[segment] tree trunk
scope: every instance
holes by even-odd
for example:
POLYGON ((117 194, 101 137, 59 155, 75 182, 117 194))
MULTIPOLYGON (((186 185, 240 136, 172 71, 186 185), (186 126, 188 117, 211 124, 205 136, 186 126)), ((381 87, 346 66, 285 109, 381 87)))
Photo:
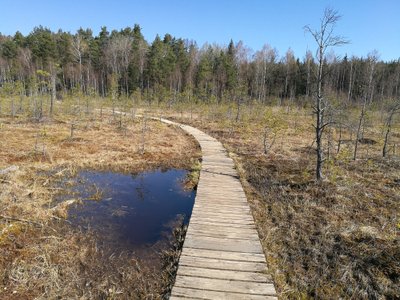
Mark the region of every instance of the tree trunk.
POLYGON ((318 92, 316 102, 316 128, 315 126, 316 132, 317 155, 316 174, 317 181, 321 181, 323 178, 322 170, 323 164, 323 146, 322 142, 323 130, 323 123, 324 111, 322 93, 322 82, 323 60, 323 48, 321 45, 319 49, 319 53, 318 82, 318 92))
POLYGON ((306 93, 307 99, 310 95, 310 90, 311 74, 311 61, 309 58, 307 61, 307 78, 306 89, 306 93))
POLYGON ((348 98, 348 102, 350 102, 352 94, 353 77, 353 61, 351 61, 350 71, 349 82, 348 98))
POLYGON ((389 137, 391 129, 391 125, 389 122, 388 125, 385 136, 384 143, 383 147, 382 156, 385 158, 387 154, 387 144, 388 146, 389 137))
POLYGON ((51 117, 53 113, 53 109, 54 103, 56 99, 56 76, 57 75, 53 74, 51 76, 51 93, 50 110, 50 115, 51 117))
POLYGON ((15 116, 15 111, 14 98, 15 97, 11 96, 11 115, 13 120, 15 116))
POLYGON ((387 119, 386 126, 387 127, 385 136, 383 148, 382 152, 382 156, 385 157, 386 157, 388 150, 387 148, 388 146, 391 130, 391 129, 393 118, 394 115, 399 112, 400 108, 400 103, 399 103, 390 110, 389 115, 387 119))
POLYGON ((239 122, 240 114, 241 100, 238 96, 237 103, 237 109, 235 121, 237 124, 238 120, 239 122))
POLYGON ((365 115, 366 106, 367 98, 365 97, 360 115, 357 131, 355 143, 353 158, 353 160, 356 160, 357 156, 358 147, 358 143, 361 137, 361 129, 363 126, 365 115))
POLYGON ((337 155, 340 151, 340 150, 342 142, 342 123, 340 123, 339 132, 339 136, 337 148, 337 155))

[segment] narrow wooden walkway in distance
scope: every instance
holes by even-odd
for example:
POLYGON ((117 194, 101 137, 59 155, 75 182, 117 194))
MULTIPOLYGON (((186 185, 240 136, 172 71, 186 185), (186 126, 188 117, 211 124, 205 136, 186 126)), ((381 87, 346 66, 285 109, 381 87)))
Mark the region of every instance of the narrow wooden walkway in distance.
POLYGON ((202 167, 193 210, 180 259, 176 280, 170 299, 276 299, 276 292, 270 276, 267 273, 267 267, 265 258, 247 201, 232 160, 220 142, 196 128, 161 119, 165 123, 179 126, 184 130, 194 136, 200 144, 203 156, 202 167))

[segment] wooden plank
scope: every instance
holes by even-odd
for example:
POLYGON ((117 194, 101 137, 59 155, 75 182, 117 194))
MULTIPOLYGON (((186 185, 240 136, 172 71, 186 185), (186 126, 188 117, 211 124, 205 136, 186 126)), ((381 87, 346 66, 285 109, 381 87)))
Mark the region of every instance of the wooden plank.
POLYGON ((204 187, 202 182, 200 180, 200 182, 197 188, 197 192, 201 192, 201 196, 213 198, 218 196, 222 196, 226 199, 228 198, 232 198, 232 200, 244 200, 248 199, 245 196, 245 195, 240 189, 232 188, 230 184, 226 184, 231 187, 225 187, 225 184, 208 185, 204 184, 206 186, 204 187))
POLYGON ((212 208, 214 207, 211 207, 207 209, 196 207, 195 211, 192 213, 199 214, 208 216, 206 217, 211 217, 218 220, 219 218, 222 219, 231 219, 248 220, 253 221, 253 217, 250 213, 249 211, 248 211, 241 210, 243 211, 235 210, 237 211, 229 210, 231 211, 223 210, 217 210, 212 208))
POLYGON ((253 220, 252 216, 247 214, 243 214, 242 216, 236 214, 224 213, 223 212, 219 213, 215 213, 200 211, 193 211, 192 215, 194 219, 201 218, 205 218, 218 221, 219 222, 225 222, 225 221, 229 223, 234 221, 235 222, 243 222, 241 221, 252 224, 253 220))
POLYGON ((203 175, 204 173, 206 175, 205 179, 209 179, 214 178, 218 180, 238 180, 238 176, 236 171, 235 171, 231 165, 221 165, 223 164, 218 165, 217 163, 205 163, 202 167, 203 175))
MULTIPOLYGON (((235 200, 244 200, 247 204, 247 199, 243 191, 229 187, 225 186, 225 184, 223 183, 218 184, 214 186, 207 185, 202 183, 200 185, 200 182, 197 188, 197 192, 201 192, 200 194, 201 198, 211 199, 216 198, 228 199, 235 200)), ((226 185, 230 186, 232 185, 228 184, 226 185)))
POLYGON ((257 235, 253 228, 245 227, 241 227, 221 226, 217 226, 219 227, 208 225, 200 224, 196 224, 192 223, 189 229, 192 230, 204 231, 213 232, 220 233, 218 232, 225 233, 234 233, 246 235, 246 234, 253 235, 257 235))
POLYGON ((212 291, 199 289, 195 289, 182 287, 174 287, 173 294, 170 298, 170 300, 195 299, 200 300, 198 299, 207 300, 216 300, 214 299, 223 300, 277 300, 278 298, 274 296, 256 295, 247 294, 241 293, 236 293, 216 291, 212 291))
POLYGON ((224 233, 230 233, 247 234, 259 236, 258 235, 254 228, 248 227, 241 227, 221 226, 212 226, 201 224, 196 224, 192 223, 189 227, 189 230, 208 231, 213 231, 217 233, 219 232, 224 233))
POLYGON ((233 200, 244 200, 247 204, 247 199, 244 193, 240 189, 236 189, 225 187, 225 184, 220 183, 220 184, 213 186, 205 186, 204 188, 203 184, 199 184, 197 188, 197 192, 201 192, 200 196, 203 198, 210 198, 223 197, 223 199, 227 199, 231 198, 233 200))
MULTIPOLYGON (((248 205, 245 199, 241 198, 235 198, 231 196, 227 195, 216 195, 205 198, 207 196, 203 195, 198 201, 199 205, 203 204, 207 204, 207 206, 217 205, 238 206, 248 206, 248 205)), ((195 207, 197 207, 197 203, 195 203, 195 207)), ((196 192, 201 193, 201 190, 196 192)))
POLYGON ((221 230, 217 231, 201 230, 197 230, 192 228, 190 230, 190 235, 202 237, 210 237, 222 239, 246 240, 251 240, 258 241, 259 239, 258 235, 250 233, 227 232, 219 231, 221 230))
MULTIPOLYGON (((196 198, 195 206, 194 207, 200 206, 205 206, 208 208, 210 208, 215 205, 230 206, 237 206, 243 209, 245 209, 249 210, 249 207, 247 202, 245 198, 240 198, 236 197, 236 198, 229 195, 216 195, 210 196, 202 195, 198 200, 198 202, 196 198)), ((200 193, 202 192, 200 191, 196 191, 200 193)))
POLYGON ((207 171, 208 168, 213 169, 226 169, 230 171, 234 171, 234 165, 231 159, 227 159, 213 158, 205 156, 205 158, 203 158, 202 162, 206 171, 207 171))
POLYGON ((228 180, 234 180, 234 179, 238 180, 238 176, 236 172, 231 165, 212 163, 207 163, 202 166, 202 170, 204 174, 207 174, 208 178, 206 179, 216 178, 214 179, 221 180, 225 179, 228 180))
POLYGON ((231 300, 275 300, 279 298, 272 296, 267 296, 253 295, 233 293, 222 292, 208 291, 192 289, 184 288, 179 288, 177 287, 176 291, 177 291, 176 295, 171 296, 170 299, 173 300, 191 299, 204 300, 212 299, 231 300), (187 295, 192 295, 196 298, 191 297, 187 295))
POLYGON ((221 259, 234 261, 257 262, 265 263, 265 258, 264 254, 258 254, 239 252, 231 252, 211 250, 191 248, 185 246, 182 251, 182 255, 198 257, 207 258, 217 259, 221 260, 221 259))
POLYGON ((212 197, 221 196, 225 197, 225 199, 229 199, 230 198, 233 200, 246 200, 245 194, 239 189, 227 188, 225 188, 223 184, 214 185, 210 185, 205 188, 200 183, 197 189, 197 192, 201 192, 201 195, 208 198, 209 197, 214 198, 212 197), (225 191, 221 190, 219 189, 225 189, 225 191), (212 191, 215 190, 215 192, 212 191))
POLYGON ((261 295, 265 296, 270 295, 272 296, 276 294, 274 286, 270 283, 248 282, 226 280, 197 277, 185 276, 178 276, 175 282, 175 286, 189 288, 198 288, 200 287, 205 290, 240 293, 246 292, 246 294, 261 295))
POLYGON ((254 221, 251 219, 246 220, 234 219, 224 219, 222 218, 217 220, 211 217, 204 216, 195 214, 192 214, 190 222, 191 221, 193 220, 194 222, 199 221, 208 222, 216 224, 228 224, 247 225, 253 225, 254 221))
MULTIPOLYGON (((215 193, 223 193, 224 191, 228 193, 230 192, 235 194, 237 197, 240 193, 242 195, 243 191, 241 190, 240 186, 234 186, 239 184, 234 181, 235 180, 229 179, 227 178, 226 180, 217 182, 218 181, 213 181, 213 183, 209 183, 200 181, 202 185, 203 184, 206 185, 207 190, 212 194, 214 194, 212 188, 215 188, 215 193)), ((200 190, 203 186, 199 184, 199 185, 200 190)))
POLYGON ((234 280, 256 282, 260 282, 271 283, 271 277, 266 274, 258 272, 246 272, 235 270, 222 270, 205 268, 191 267, 181 265, 178 270, 178 275, 197 277, 210 278, 230 280, 234 280))
POLYGON ((187 296, 180 296, 175 294, 174 296, 171 296, 167 299, 172 300, 183 300, 181 299, 190 300, 197 300, 202 299, 197 297, 195 298, 187 296))
MULTIPOLYGON (((200 197, 199 198, 199 202, 202 201, 211 202, 209 203, 222 202, 228 204, 235 205, 233 204, 245 205, 249 206, 248 205, 247 199, 244 194, 239 196, 237 192, 231 192, 227 191, 226 193, 220 192, 213 193, 209 193, 208 190, 206 191, 202 188, 198 188, 196 192, 199 193, 200 197)), ((224 188, 221 185, 220 188, 224 188)))
MULTIPOLYGON (((221 191, 222 192, 209 192, 208 188, 206 189, 200 186, 197 189, 197 193, 199 193, 199 199, 202 200, 207 200, 212 201, 221 200, 226 201, 239 202, 240 204, 244 204, 248 205, 247 200, 247 199, 244 194, 238 194, 238 192, 234 192, 226 191, 225 193, 221 191)), ((220 188, 222 188, 221 185, 220 188)))
POLYGON ((253 224, 239 224, 223 223, 219 223, 214 221, 196 220, 192 220, 191 218, 189 228, 191 224, 195 224, 204 225, 224 227, 241 228, 253 228, 255 231, 255 225, 253 224))
POLYGON ((244 214, 242 215, 252 216, 252 214, 248 208, 241 207, 239 206, 234 207, 236 206, 223 205, 221 201, 215 202, 211 202, 201 201, 201 202, 194 206, 193 209, 193 213, 196 211, 203 213, 207 213, 207 212, 211 213, 220 214, 227 214, 231 213, 232 215, 239 214, 237 215, 244 214))
POLYGON ((207 164, 202 166, 202 169, 203 173, 208 177, 204 177, 203 179, 207 179, 209 180, 213 178, 222 181, 222 180, 233 181, 238 180, 237 174, 235 170, 231 167, 226 165, 224 166, 216 166, 215 163, 213 167, 211 164, 207 165, 207 164))
POLYGON ((231 182, 236 184, 240 182, 237 174, 236 171, 228 167, 220 167, 203 165, 202 168, 201 172, 202 170, 204 176, 202 178, 205 182, 206 183, 213 183, 212 179, 214 179, 217 181, 224 182, 222 181, 228 182, 226 183, 231 182))
POLYGON ((248 205, 244 205, 247 203, 241 201, 237 201, 233 202, 233 201, 230 203, 225 200, 227 199, 200 199, 194 204, 194 209, 214 210, 217 208, 227 211, 233 211, 237 210, 237 211, 250 213, 251 211, 248 205))
POLYGON ((238 184, 234 179, 230 177, 226 178, 223 180, 219 178, 214 178, 219 180, 211 180, 211 174, 210 177, 206 179, 200 180, 198 188, 202 189, 202 185, 205 185, 209 192, 213 193, 211 189, 209 188, 217 188, 215 191, 216 193, 225 191, 228 192, 241 193, 243 192, 238 184))
POLYGON ((225 199, 223 200, 230 199, 236 201, 242 201, 248 205, 246 196, 245 196, 244 192, 234 191, 230 191, 227 187, 226 189, 225 188, 224 185, 220 184, 218 188, 213 191, 208 187, 204 187, 203 184, 199 184, 197 188, 197 193, 200 192, 199 197, 201 199, 207 199, 211 200, 216 199, 225 199), (219 189, 224 189, 224 191, 219 189))
POLYGON ((258 253, 263 254, 263 252, 258 239, 257 241, 247 240, 247 239, 231 241, 231 239, 226 239, 218 237, 211 237, 199 236, 190 233, 186 234, 185 241, 187 237, 188 241, 194 241, 203 242, 205 245, 215 243, 213 244, 218 244, 218 246, 226 245, 227 247, 232 246, 231 250, 227 249, 227 251, 237 252, 241 252, 258 253), (246 248, 246 250, 241 251, 237 250, 233 250, 239 247, 240 248, 246 248))
POLYGON ((249 211, 240 209, 232 210, 234 209, 225 210, 227 209, 219 209, 213 206, 208 208, 201 207, 197 207, 193 210, 192 214, 201 214, 209 216, 207 217, 212 217, 216 219, 221 218, 236 218, 240 219, 251 220, 253 221, 253 217, 251 213, 249 211))
POLYGON ((219 259, 199 257, 189 256, 181 254, 179 262, 179 266, 183 265, 186 266, 205 268, 214 269, 225 270, 229 270, 238 271, 236 270, 251 272, 266 272, 267 270, 265 262, 257 262, 241 261, 233 260, 219 259))
POLYGON ((243 217, 242 219, 240 218, 229 218, 229 216, 214 218, 211 216, 207 216, 199 214, 194 213, 193 215, 192 213, 192 219, 194 223, 204 222, 202 223, 208 222, 213 224, 216 226, 242 225, 247 226, 254 228, 254 224, 252 219, 243 217))
POLYGON ((210 212, 210 213, 234 215, 240 215, 242 214, 251 215, 250 209, 247 207, 226 207, 215 204, 211 204, 207 205, 206 203, 197 203, 197 204, 194 209, 199 213, 201 212, 204 213, 210 212))
POLYGON ((256 243, 250 240, 233 240, 217 238, 199 236, 198 238, 190 236, 192 235, 187 235, 185 239, 185 246, 193 248, 215 250, 222 250, 234 252, 241 252, 256 253, 263 254, 263 252, 260 243, 256 243))
POLYGON ((222 200, 232 200, 240 202, 240 204, 244 205, 244 204, 248 205, 247 200, 247 199, 244 193, 242 194, 235 192, 231 192, 227 191, 224 193, 223 191, 219 192, 218 191, 214 192, 207 192, 207 190, 201 187, 198 187, 197 192, 200 194, 196 195, 196 199, 199 198, 199 200, 205 200, 214 201, 219 199, 222 200))
POLYGON ((215 202, 204 200, 197 201, 195 205, 194 209, 201 209, 201 208, 213 210, 222 211, 239 211, 251 212, 249 207, 248 206, 237 204, 239 205, 233 204, 232 205, 226 204, 222 203, 224 202, 218 203, 215 202))

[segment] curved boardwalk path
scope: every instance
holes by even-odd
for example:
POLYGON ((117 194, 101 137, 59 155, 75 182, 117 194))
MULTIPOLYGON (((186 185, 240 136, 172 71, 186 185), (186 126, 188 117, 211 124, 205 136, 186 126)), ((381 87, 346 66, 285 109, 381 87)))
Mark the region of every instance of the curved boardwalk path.
POLYGON ((160 120, 165 123, 179 126, 184 130, 195 137, 201 146, 203 158, 196 198, 179 262, 176 280, 170 299, 276 299, 276 292, 270 276, 266 274, 267 267, 265 258, 247 201, 232 160, 220 142, 196 128, 162 119, 160 120))

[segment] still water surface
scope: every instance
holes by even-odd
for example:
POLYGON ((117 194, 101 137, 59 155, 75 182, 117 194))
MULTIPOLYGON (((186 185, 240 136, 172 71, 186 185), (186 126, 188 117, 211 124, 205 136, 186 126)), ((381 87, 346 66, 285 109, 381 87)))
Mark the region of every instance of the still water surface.
POLYGON ((78 226, 85 230, 91 229, 98 237, 99 244, 108 246, 115 250, 136 251, 140 252, 161 242, 171 235, 173 224, 179 215, 184 215, 184 222, 188 223, 194 203, 195 191, 187 191, 182 188, 182 183, 187 175, 188 171, 172 169, 165 171, 158 170, 134 175, 129 175, 111 172, 104 172, 82 171, 73 179, 72 192, 75 197, 83 200, 83 204, 72 206, 68 213, 68 220, 74 226, 78 226))

